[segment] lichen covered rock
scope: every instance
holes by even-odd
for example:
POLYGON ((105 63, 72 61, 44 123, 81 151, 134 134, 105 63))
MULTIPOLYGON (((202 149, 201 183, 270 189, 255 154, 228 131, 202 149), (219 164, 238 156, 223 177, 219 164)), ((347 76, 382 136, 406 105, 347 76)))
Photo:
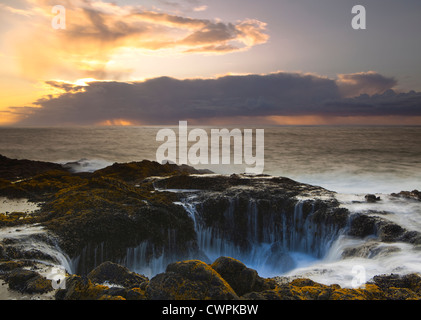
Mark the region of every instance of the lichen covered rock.
POLYGON ((93 284, 88 278, 74 275, 66 279, 66 288, 58 290, 55 296, 56 300, 98 300, 102 298, 104 299, 108 296, 107 291, 109 288, 106 286, 93 284))
POLYGON ((19 268, 11 271, 5 278, 6 282, 9 284, 9 288, 20 292, 29 294, 40 293, 40 294, 49 292, 53 290, 50 279, 48 280, 34 271, 19 268))
POLYGON ((95 283, 100 284, 108 282, 109 283, 127 288, 136 288, 145 287, 149 279, 146 277, 130 271, 127 268, 112 262, 105 262, 100 265, 93 270, 87 275, 88 279, 95 283))
POLYGON ((276 284, 272 281, 263 279, 258 274, 256 270, 248 268, 241 262, 235 259, 228 257, 219 257, 211 266, 215 271, 219 273, 224 280, 231 286, 238 296, 242 296, 247 293, 254 292, 258 292, 274 288, 276 284))
POLYGON ((147 298, 153 300, 227 300, 238 299, 237 295, 228 283, 213 269, 207 264, 198 260, 191 260, 170 264, 167 268, 165 273, 162 273, 152 278, 146 290, 147 298))

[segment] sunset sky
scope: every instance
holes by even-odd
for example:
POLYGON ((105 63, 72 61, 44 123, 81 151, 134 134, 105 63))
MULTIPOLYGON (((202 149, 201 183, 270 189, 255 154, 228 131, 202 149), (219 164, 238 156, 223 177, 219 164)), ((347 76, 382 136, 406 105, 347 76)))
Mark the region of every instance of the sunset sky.
POLYGON ((34 126, 81 125, 134 125, 177 124, 179 120, 187 120, 197 124, 421 124, 421 1, 417 0, 259 0, 102 0, 0 0, 0 125, 34 126), (364 5, 367 11, 367 30, 354 30, 351 26, 352 6, 364 5), (66 29, 52 28, 54 5, 65 7, 66 29))

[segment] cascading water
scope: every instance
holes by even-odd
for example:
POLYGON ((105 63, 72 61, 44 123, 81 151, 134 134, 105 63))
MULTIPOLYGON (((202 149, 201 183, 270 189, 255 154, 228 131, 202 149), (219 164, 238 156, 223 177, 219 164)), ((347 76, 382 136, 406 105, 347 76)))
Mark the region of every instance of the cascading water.
POLYGON ((257 270, 264 276, 273 276, 282 274, 298 266, 304 266, 322 258, 328 251, 333 241, 340 235, 343 230, 339 229, 334 225, 329 225, 322 223, 315 223, 313 218, 314 210, 313 204, 309 212, 304 212, 305 201, 299 201, 295 204, 293 214, 285 212, 260 212, 258 200, 248 198, 248 206, 242 206, 238 199, 234 198, 229 199, 229 205, 223 214, 223 222, 215 225, 206 222, 202 214, 203 202, 197 200, 195 196, 190 196, 180 203, 190 215, 194 222, 199 249, 205 256, 210 263, 221 256, 229 256, 237 259, 257 270), (236 236, 236 229, 241 225, 245 229, 236 236), (241 210, 245 208, 240 217, 237 210, 241 210), (242 218, 246 221, 246 227, 242 218))
POLYGON ((136 246, 124 248, 115 248, 115 243, 103 242, 99 244, 88 244, 81 250, 80 254, 72 259, 72 264, 76 266, 76 273, 81 274, 87 274, 94 268, 104 262, 111 261, 127 267, 131 271, 144 275, 150 278, 159 273, 164 271, 169 263, 177 261, 182 257, 178 257, 176 253, 177 238, 174 230, 168 230, 168 243, 158 248, 153 242, 147 240, 142 242, 136 246))
POLYGON ((69 273, 74 273, 75 267, 68 255, 63 252, 59 246, 57 239, 40 225, 23 225, 25 226, 13 227, 9 227, 0 229, 0 240, 5 248, 6 254, 15 259, 26 259, 39 262, 45 265, 49 265, 53 267, 57 267, 64 268, 69 273))

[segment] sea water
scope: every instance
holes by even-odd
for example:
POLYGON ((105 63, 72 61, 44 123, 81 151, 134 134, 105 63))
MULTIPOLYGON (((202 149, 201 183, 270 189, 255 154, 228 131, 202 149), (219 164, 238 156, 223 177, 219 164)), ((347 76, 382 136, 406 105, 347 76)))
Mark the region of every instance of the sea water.
MULTIPOLYGON (((421 189, 421 127, 382 127, 298 126, 258 127, 265 129, 265 174, 289 177, 298 181, 321 186, 333 191, 344 193, 388 193, 406 190, 421 189)), ((81 127, 59 128, 0 128, 0 154, 12 158, 48 161, 62 163, 70 162, 76 171, 91 171, 105 167, 115 162, 126 162, 146 160, 156 160, 156 152, 162 142, 156 141, 156 135, 162 127, 81 127)), ((197 168, 207 168, 217 173, 227 174, 244 172, 245 167, 240 165, 206 165, 197 168)), ((202 127, 210 132, 211 128, 202 127)), ((177 125, 171 129, 177 130, 177 125)))

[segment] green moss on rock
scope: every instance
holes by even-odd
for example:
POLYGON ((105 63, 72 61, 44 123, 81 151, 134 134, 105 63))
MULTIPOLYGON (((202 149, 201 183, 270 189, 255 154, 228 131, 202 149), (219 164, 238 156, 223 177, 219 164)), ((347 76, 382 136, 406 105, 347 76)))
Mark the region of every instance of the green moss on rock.
POLYGON ((153 277, 146 289, 147 299, 156 300, 227 300, 238 299, 238 297, 231 287, 218 273, 207 264, 198 260, 191 260, 171 264, 167 267, 166 272, 153 277))

